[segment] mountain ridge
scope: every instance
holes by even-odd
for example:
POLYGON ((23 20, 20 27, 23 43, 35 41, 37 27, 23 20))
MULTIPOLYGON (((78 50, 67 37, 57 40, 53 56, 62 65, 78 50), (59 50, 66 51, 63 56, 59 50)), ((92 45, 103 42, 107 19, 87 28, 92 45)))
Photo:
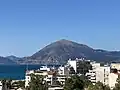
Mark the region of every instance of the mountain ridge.
POLYGON ((50 44, 45 47, 31 56, 26 59, 30 61, 28 62, 36 63, 34 62, 45 64, 43 63, 50 64, 56 63, 58 64, 62 64, 66 63, 69 58, 73 59, 78 58, 83 58, 93 60, 100 62, 105 62, 103 61, 107 62, 111 61, 118 60, 120 59, 120 52, 113 51, 109 51, 100 49, 94 49, 86 45, 77 43, 75 42, 63 39, 58 41, 57 41, 50 44))
POLYGON ((91 60, 94 60, 98 62, 104 62, 119 61, 120 59, 120 51, 110 51, 99 49, 94 49, 84 44, 79 44, 79 43, 68 40, 63 39, 58 41, 57 41, 50 44, 46 46, 42 49, 37 52, 31 56, 22 58, 14 57, 15 56, 7 57, 6 58, 18 64, 65 64, 69 58, 73 59, 78 58, 83 58, 91 60))

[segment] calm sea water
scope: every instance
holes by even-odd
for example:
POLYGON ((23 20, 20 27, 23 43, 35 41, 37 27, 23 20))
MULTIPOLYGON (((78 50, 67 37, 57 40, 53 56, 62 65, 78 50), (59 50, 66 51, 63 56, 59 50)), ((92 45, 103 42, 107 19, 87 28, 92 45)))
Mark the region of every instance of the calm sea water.
MULTIPOLYGON (((29 66, 25 65, 0 65, 0 79, 15 79, 20 80, 21 79, 25 79, 25 74, 27 67, 28 69, 29 70, 35 70, 40 68, 42 66, 40 65, 27 65, 29 66)), ((48 65, 48 67, 54 67, 52 66, 58 67, 61 65, 48 65)))
MULTIPOLYGON (((25 77, 26 68, 27 66, 25 65, 0 65, 0 79, 4 79, 2 78, 7 79, 24 79, 25 77)), ((39 69, 40 67, 40 65, 28 65, 28 67, 29 70, 35 69, 39 69)))

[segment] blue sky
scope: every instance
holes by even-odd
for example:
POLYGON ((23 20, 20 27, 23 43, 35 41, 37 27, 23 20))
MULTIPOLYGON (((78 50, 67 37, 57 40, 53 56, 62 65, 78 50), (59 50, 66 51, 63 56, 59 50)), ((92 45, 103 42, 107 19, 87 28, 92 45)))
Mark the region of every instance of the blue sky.
POLYGON ((120 39, 119 41, 120 35, 120 0, 4 0, 0 1, 0 42, 1 40, 0 47, 0 56, 16 55, 17 56, 28 56, 39 50, 45 46, 57 40, 64 39, 72 40, 81 43, 86 44, 94 48, 100 48, 108 50, 120 50, 120 39))

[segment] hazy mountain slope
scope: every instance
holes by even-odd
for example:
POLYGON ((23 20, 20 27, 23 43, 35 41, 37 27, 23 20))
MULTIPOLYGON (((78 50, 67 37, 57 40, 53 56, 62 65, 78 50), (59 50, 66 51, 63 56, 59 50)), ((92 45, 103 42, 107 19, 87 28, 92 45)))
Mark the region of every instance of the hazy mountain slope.
POLYGON ((13 61, 17 61, 21 59, 21 58, 11 55, 12 56, 9 56, 5 57, 13 61))
POLYGON ((30 57, 30 59, 41 60, 39 61, 45 62, 47 61, 49 63, 59 63, 59 62, 63 63, 70 58, 74 58, 79 57, 77 58, 87 57, 83 54, 88 54, 94 51, 93 50, 93 49, 88 47, 88 46, 81 44, 75 43, 71 41, 64 40, 60 40, 60 41, 55 42, 47 46, 41 50, 30 57))
POLYGON ((35 64, 40 64, 38 63, 45 64, 51 64, 55 63, 59 64, 64 63, 70 58, 72 59, 79 58, 91 59, 92 60, 101 61, 99 62, 104 61, 119 60, 120 58, 120 52, 111 52, 103 50, 99 50, 91 49, 93 48, 86 46, 88 45, 78 44, 78 43, 66 40, 63 39, 63 40, 58 41, 51 44, 47 46, 41 50, 26 59, 25 58, 25 63, 27 62, 35 64))
POLYGON ((83 58, 93 60, 95 60, 99 62, 104 62, 119 61, 120 59, 120 52, 118 51, 109 51, 98 49, 94 49, 88 46, 83 44, 79 44, 75 42, 70 41, 63 39, 64 40, 57 41, 53 43, 52 43, 29 57, 20 58, 13 56, 9 56, 5 58, 1 57, 0 58, 0 64, 15 64, 13 63, 22 64, 62 64, 66 63, 68 59, 83 58))
POLYGON ((8 65, 11 65, 16 64, 16 63, 9 59, 4 57, 0 57, 0 64, 6 65, 4 64, 8 65))

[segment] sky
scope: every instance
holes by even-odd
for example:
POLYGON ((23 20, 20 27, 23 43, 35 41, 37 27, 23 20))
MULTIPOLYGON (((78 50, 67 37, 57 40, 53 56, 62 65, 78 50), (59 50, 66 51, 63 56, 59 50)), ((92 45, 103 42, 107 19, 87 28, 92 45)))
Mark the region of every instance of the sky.
POLYGON ((5 56, 14 55, 22 57, 25 56, 29 56, 33 54, 52 42, 62 39, 65 39, 70 40, 90 46, 90 47, 98 49, 98 48, 108 50, 120 50, 120 0, 1 0, 0 3, 0 52, 0 56, 5 56))

